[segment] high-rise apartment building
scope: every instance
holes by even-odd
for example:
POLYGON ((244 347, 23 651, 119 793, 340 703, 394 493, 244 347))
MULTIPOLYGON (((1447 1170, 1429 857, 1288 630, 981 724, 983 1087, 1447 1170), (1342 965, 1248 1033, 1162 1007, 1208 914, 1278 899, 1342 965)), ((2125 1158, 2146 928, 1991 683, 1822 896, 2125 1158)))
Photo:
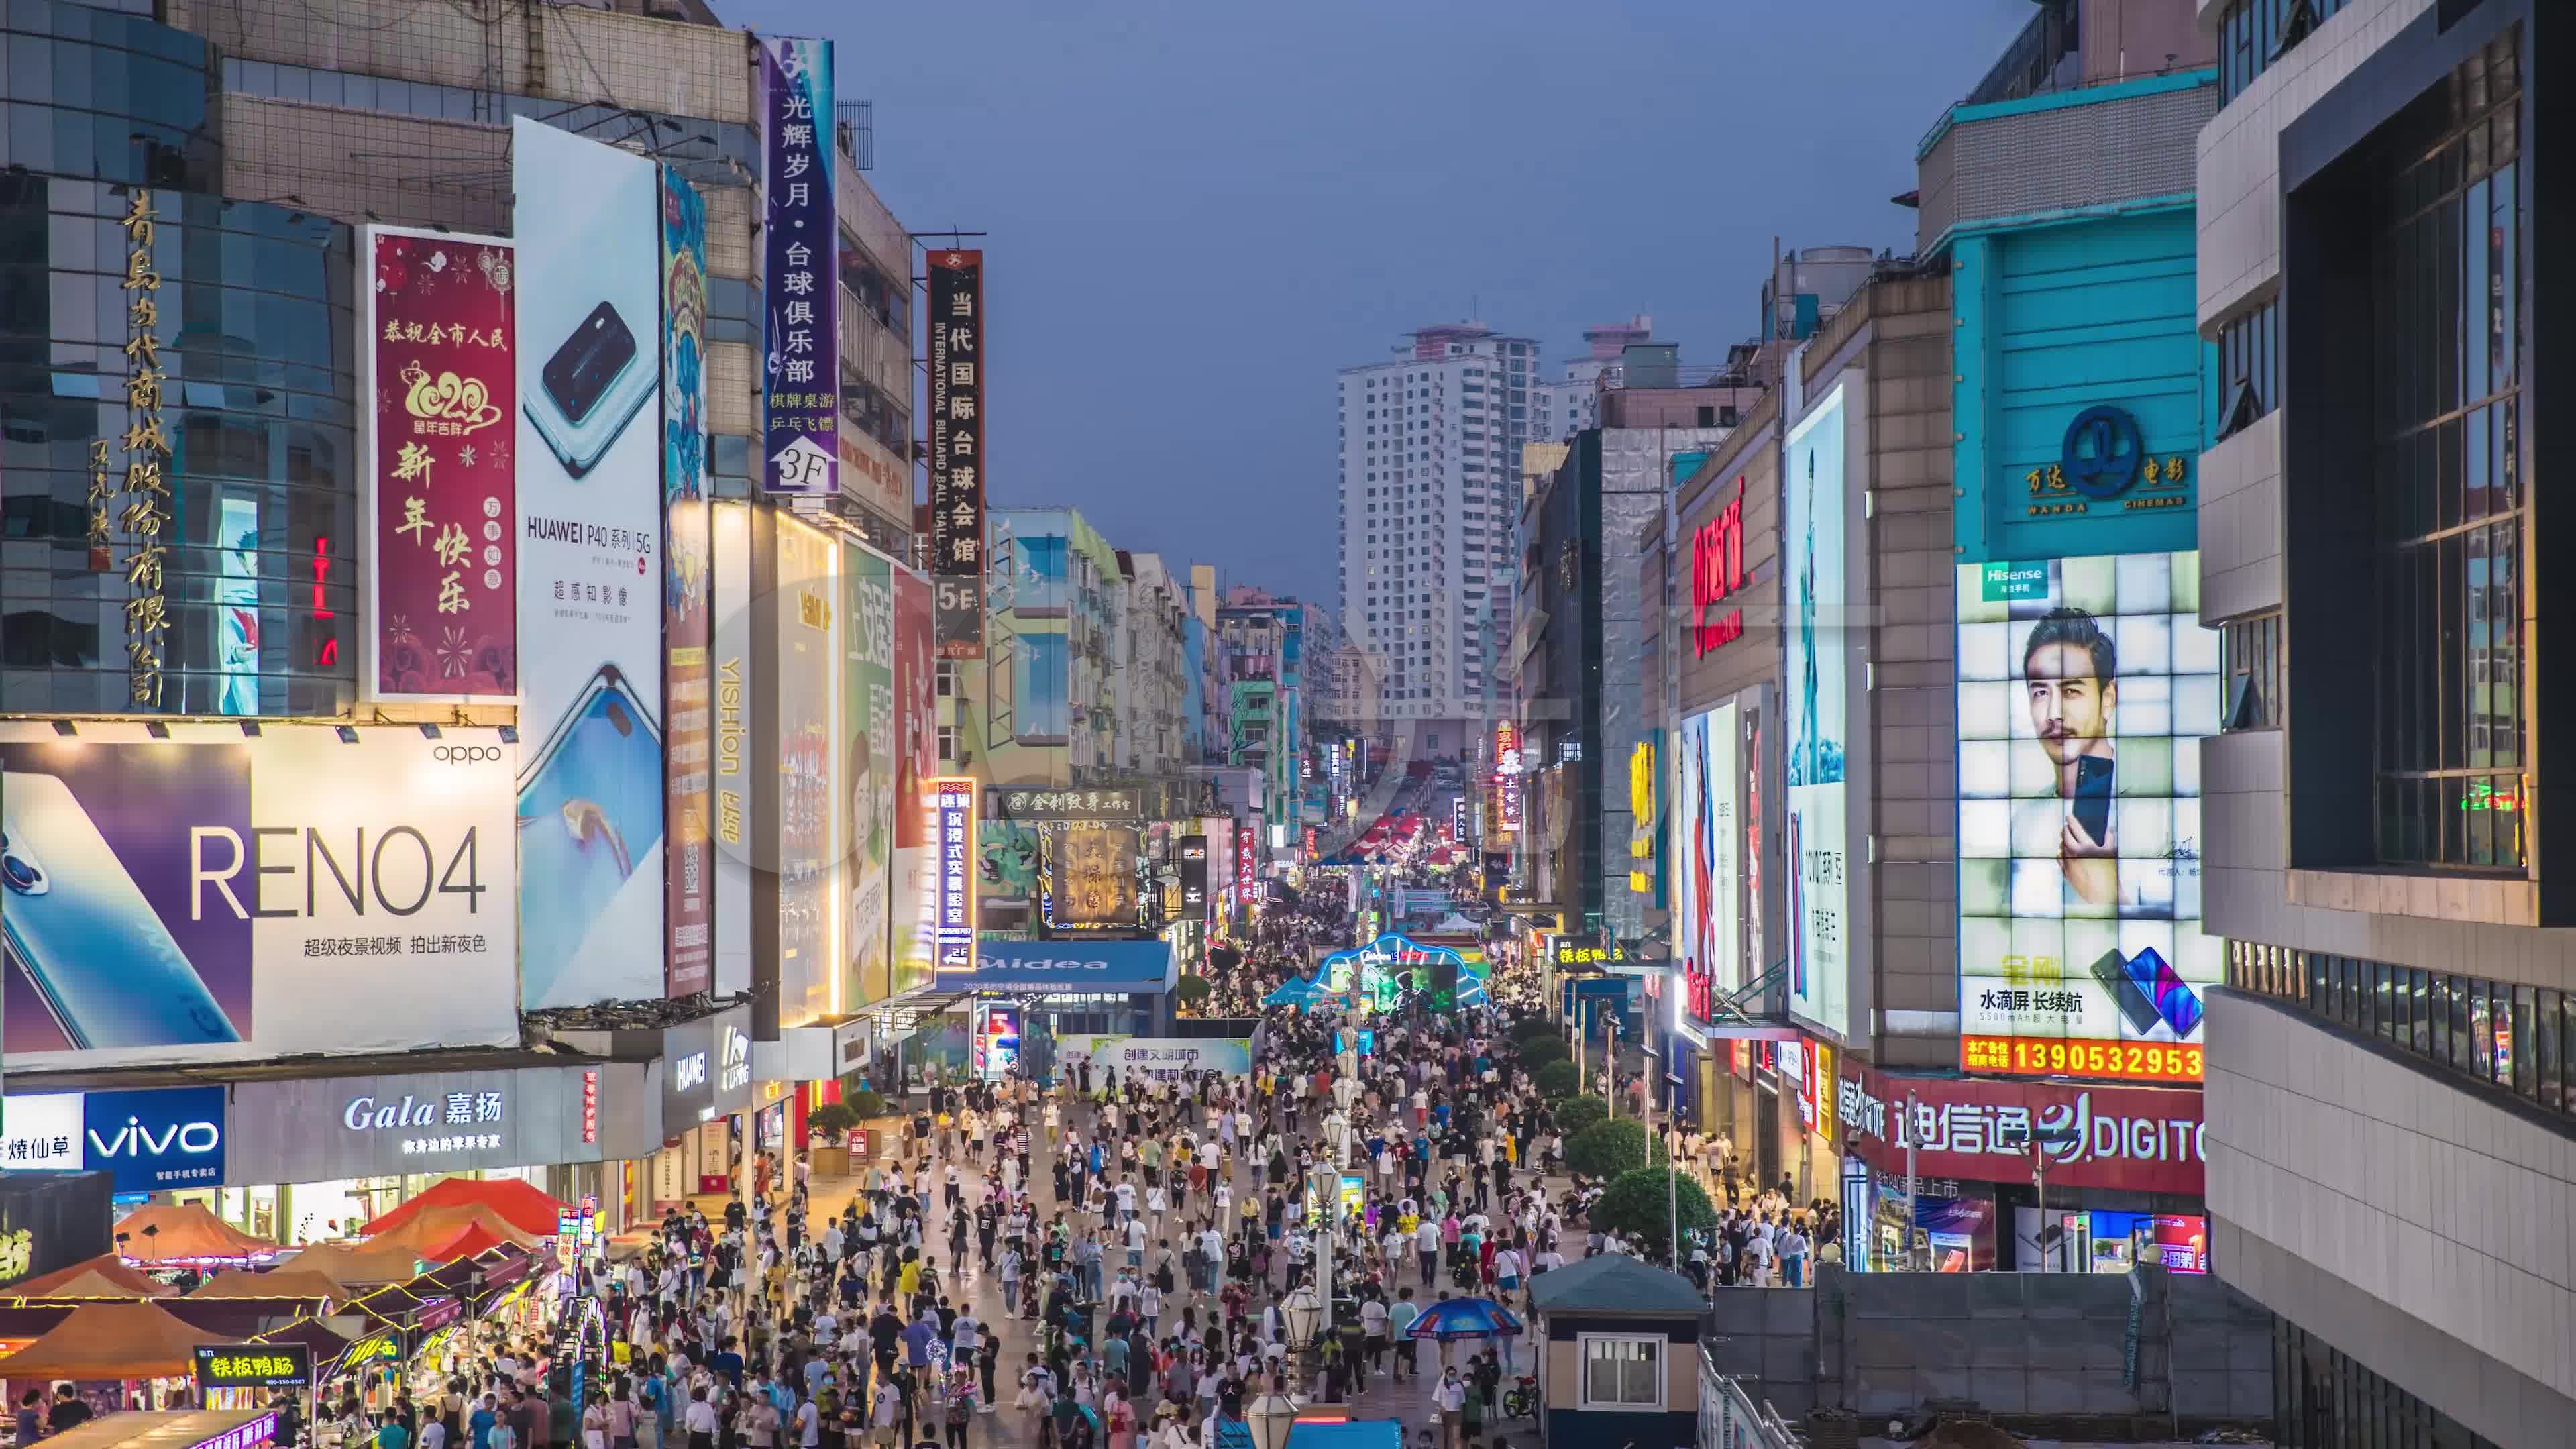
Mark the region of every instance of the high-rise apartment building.
POLYGON ((1485 632, 1494 627, 1490 591, 1505 588, 1514 559, 1519 447, 1537 436, 1531 389, 1539 366, 1537 342, 1464 323, 1425 328, 1409 335, 1389 360, 1344 368, 1338 378, 1341 481, 1341 600, 1344 626, 1381 681, 1385 718, 1413 734, 1425 756, 1457 756, 1477 730, 1489 688, 1485 632))
POLYGON ((2559 848, 2547 790, 2558 692, 2546 647, 2561 600, 2549 577, 2550 384, 2553 187, 2546 178, 2566 116, 2546 102, 2547 77, 2566 73, 2576 18, 2557 0, 2204 0, 2198 16, 2217 41, 2219 110, 2199 133, 2197 325, 2220 356, 2211 441, 2200 459, 2201 622, 2224 631, 2223 731, 2201 747, 2207 928, 2228 941, 2228 987, 2207 1009, 2208 1198, 2214 1271, 2276 1314, 2274 1441, 2288 1449, 2373 1443, 2566 1444, 2576 1420, 2572 1230, 2576 1218, 2576 964, 2576 844, 2559 848))
POLYGON ((1599 426, 1598 393, 1605 387, 1617 387, 1624 352, 1630 345, 1652 343, 1652 317, 1639 313, 1626 322, 1586 328, 1583 334, 1586 350, 1582 355, 1562 361, 1558 377, 1533 384, 1532 407, 1533 436, 1540 440, 1565 441, 1584 429, 1599 426))

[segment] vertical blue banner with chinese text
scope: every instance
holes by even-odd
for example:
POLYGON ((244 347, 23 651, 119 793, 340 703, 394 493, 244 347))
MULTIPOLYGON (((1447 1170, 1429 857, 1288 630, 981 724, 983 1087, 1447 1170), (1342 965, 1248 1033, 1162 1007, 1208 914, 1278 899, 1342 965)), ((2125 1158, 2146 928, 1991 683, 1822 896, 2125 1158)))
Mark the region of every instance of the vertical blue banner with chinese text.
POLYGON ((822 496, 837 492, 838 362, 836 319, 838 235, 833 183, 832 109, 834 90, 831 41, 763 36, 759 39, 764 162, 764 487, 774 493, 822 496))

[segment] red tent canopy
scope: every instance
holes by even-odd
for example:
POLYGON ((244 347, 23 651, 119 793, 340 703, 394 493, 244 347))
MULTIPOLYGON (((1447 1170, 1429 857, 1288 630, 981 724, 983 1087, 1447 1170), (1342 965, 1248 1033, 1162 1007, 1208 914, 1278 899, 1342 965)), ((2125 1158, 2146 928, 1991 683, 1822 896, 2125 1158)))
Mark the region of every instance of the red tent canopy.
POLYGON ((479 1180, 453 1175, 432 1186, 426 1192, 365 1225, 362 1231, 371 1237, 398 1228, 425 1209, 477 1205, 490 1208, 513 1227, 537 1237, 553 1237, 558 1229, 558 1214, 572 1207, 520 1179, 500 1178, 479 1180))

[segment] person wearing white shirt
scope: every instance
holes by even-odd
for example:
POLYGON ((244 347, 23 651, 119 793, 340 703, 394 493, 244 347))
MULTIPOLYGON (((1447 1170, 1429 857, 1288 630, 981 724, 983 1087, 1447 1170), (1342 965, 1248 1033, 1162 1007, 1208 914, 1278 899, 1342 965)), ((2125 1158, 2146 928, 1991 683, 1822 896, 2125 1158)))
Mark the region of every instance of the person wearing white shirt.
POLYGON ((1422 1282, 1427 1286, 1435 1281, 1441 1244, 1441 1228, 1426 1215, 1416 1230, 1416 1244, 1419 1256, 1422 1282))

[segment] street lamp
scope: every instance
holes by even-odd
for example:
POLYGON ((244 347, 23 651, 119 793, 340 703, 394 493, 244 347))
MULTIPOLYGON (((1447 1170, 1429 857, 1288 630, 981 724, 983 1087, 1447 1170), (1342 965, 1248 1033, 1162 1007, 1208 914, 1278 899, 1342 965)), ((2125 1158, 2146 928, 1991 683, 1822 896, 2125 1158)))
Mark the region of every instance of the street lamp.
POLYGON ((1298 1404, 1288 1395, 1273 1388, 1245 1407, 1245 1416, 1255 1449, 1286 1449, 1299 1411, 1298 1404))
POLYGON ((1301 1353, 1311 1347, 1322 1320, 1324 1309, 1321 1299, 1312 1284, 1302 1284, 1281 1302, 1282 1320, 1291 1348, 1301 1353))

